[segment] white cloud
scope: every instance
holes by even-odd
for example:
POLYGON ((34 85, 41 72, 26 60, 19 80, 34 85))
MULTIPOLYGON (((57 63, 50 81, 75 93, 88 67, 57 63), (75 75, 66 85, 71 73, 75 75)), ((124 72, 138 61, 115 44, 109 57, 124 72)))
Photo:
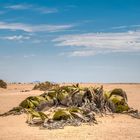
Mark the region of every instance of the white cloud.
POLYGON ((31 5, 23 4, 19 4, 15 5, 11 5, 4 7, 6 8, 14 10, 23 10, 28 9, 32 6, 31 5))
POLYGON ((33 32, 42 32, 46 31, 51 32, 56 32, 61 31, 72 28, 74 25, 69 25, 71 24, 67 25, 42 25, 44 24, 41 25, 33 26, 32 29, 33 32))
POLYGON ((58 11, 58 9, 54 8, 48 8, 42 7, 40 8, 35 8, 35 11, 39 11, 40 13, 44 14, 57 13, 58 11))
POLYGON ((115 27, 111 27, 111 29, 124 29, 129 27, 127 26, 117 26, 115 27))
POLYGON ((0 22, 0 29, 11 30, 20 30, 26 32, 46 32, 44 31, 49 32, 56 32, 61 31, 72 28, 74 25, 69 25, 71 24, 67 25, 50 25, 46 24, 36 25, 32 25, 20 23, 12 23, 0 22))
POLYGON ((42 13, 43 14, 55 13, 58 12, 58 9, 55 8, 41 7, 35 5, 23 4, 18 4, 16 5, 10 5, 5 7, 5 8, 15 10, 30 10, 42 13))
POLYGON ((69 55, 74 56, 89 56, 94 55, 98 53, 102 53, 119 52, 140 52, 140 31, 128 31, 130 32, 112 33, 91 33, 83 34, 69 35, 61 36, 53 40, 56 44, 56 46, 69 46, 77 48, 69 55))
POLYGON ((25 24, 19 23, 12 23, 0 22, 0 29, 14 30, 21 30, 27 32, 32 32, 32 31, 31 27, 25 24))
POLYGON ((14 36, 10 36, 0 37, 0 39, 9 40, 18 41, 23 40, 27 40, 31 38, 28 36, 27 36, 17 35, 19 36, 15 35, 14 36))
POLYGON ((124 29, 131 28, 129 29, 134 28, 139 28, 140 26, 140 25, 125 25, 121 26, 111 27, 111 29, 116 29, 114 30, 120 29, 124 29))
POLYGON ((74 51, 68 54, 71 56, 92 56, 96 54, 96 52, 95 51, 87 50, 81 50, 77 51, 74 51))

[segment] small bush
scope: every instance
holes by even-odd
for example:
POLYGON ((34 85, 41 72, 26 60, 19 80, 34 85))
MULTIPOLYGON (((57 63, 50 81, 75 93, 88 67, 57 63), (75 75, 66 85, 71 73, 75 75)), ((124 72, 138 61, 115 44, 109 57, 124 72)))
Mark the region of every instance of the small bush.
POLYGON ((6 89, 7 87, 7 83, 0 79, 0 88, 2 88, 6 89))
POLYGON ((45 91, 53 88, 54 87, 58 87, 60 85, 56 84, 46 81, 47 82, 36 84, 33 89, 34 90, 38 90, 45 91))

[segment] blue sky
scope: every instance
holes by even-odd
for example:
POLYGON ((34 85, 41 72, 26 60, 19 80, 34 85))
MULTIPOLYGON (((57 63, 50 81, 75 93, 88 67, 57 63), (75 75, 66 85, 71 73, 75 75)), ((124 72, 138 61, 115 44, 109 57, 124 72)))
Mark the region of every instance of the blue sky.
POLYGON ((38 80, 43 81, 47 80, 57 82, 140 82, 140 0, 70 0, 72 1, 65 0, 41 0, 37 1, 33 0, 1 0, 0 3, 0 78, 10 82, 30 82, 38 80))

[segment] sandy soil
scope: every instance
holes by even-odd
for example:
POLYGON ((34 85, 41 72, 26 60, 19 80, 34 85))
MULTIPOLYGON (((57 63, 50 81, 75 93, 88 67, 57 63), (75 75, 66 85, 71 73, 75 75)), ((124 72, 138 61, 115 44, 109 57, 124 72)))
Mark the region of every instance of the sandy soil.
MULTIPOLYGON (((28 126, 25 122, 26 120, 26 116, 24 113, 23 115, 17 116, 0 117, 0 140, 23 140, 27 139, 34 140, 52 140, 50 139, 57 140, 73 140, 71 139, 78 140, 112 140, 110 139, 117 140, 125 140, 123 139, 132 140, 139 140, 140 138, 140 120, 132 118, 130 116, 119 114, 114 115, 114 117, 110 116, 100 117, 102 118, 97 118, 98 122, 100 122, 96 125, 88 126, 90 125, 83 125, 79 127, 73 127, 69 126, 64 128, 65 129, 53 130, 44 130, 38 128, 40 127, 32 127, 28 126)), ((41 91, 33 91, 31 90, 33 86, 32 84, 9 84, 7 89, 1 89, 0 87, 0 113, 7 111, 13 107, 18 105, 22 100, 31 95, 38 95, 42 93, 41 91), (24 90, 30 90, 27 92, 20 92, 24 90)), ((120 87, 122 88, 127 92, 129 105, 135 108, 140 110, 140 84, 104 84, 104 89, 106 90, 110 90, 116 87, 120 87)), ((86 84, 87 86, 91 86, 94 84, 86 84)), ((82 84, 83 85, 85 86, 85 84, 82 84)))

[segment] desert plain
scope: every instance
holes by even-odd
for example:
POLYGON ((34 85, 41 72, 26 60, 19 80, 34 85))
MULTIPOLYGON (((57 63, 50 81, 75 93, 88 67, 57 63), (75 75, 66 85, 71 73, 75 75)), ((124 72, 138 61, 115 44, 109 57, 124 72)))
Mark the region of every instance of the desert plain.
MULTIPOLYGON (((140 120, 124 114, 121 114, 107 115, 103 117, 97 117, 98 123, 98 124, 89 125, 85 124, 81 126, 77 127, 72 126, 68 126, 63 129, 52 130, 42 129, 38 128, 40 127, 33 127, 29 126, 26 122, 26 114, 21 114, 23 115, 17 115, 4 117, 0 117, 0 140, 23 140, 27 139, 32 140, 139 140, 140 138, 140 120)), ((18 106, 19 103, 27 97, 32 95, 38 95, 44 92, 37 90, 31 90, 34 86, 34 84, 8 84, 8 88, 4 89, 0 88, 0 113, 3 113, 9 110, 14 107, 18 106), (22 92, 25 91, 26 89, 26 92, 22 92)), ((121 88, 125 90, 127 94, 128 98, 128 102, 129 106, 134 108, 140 110, 140 84, 103 84, 105 90, 111 90, 115 88, 121 88)), ((81 86, 89 86, 102 85, 100 84, 95 84, 89 83, 87 84, 81 84, 81 86)))

